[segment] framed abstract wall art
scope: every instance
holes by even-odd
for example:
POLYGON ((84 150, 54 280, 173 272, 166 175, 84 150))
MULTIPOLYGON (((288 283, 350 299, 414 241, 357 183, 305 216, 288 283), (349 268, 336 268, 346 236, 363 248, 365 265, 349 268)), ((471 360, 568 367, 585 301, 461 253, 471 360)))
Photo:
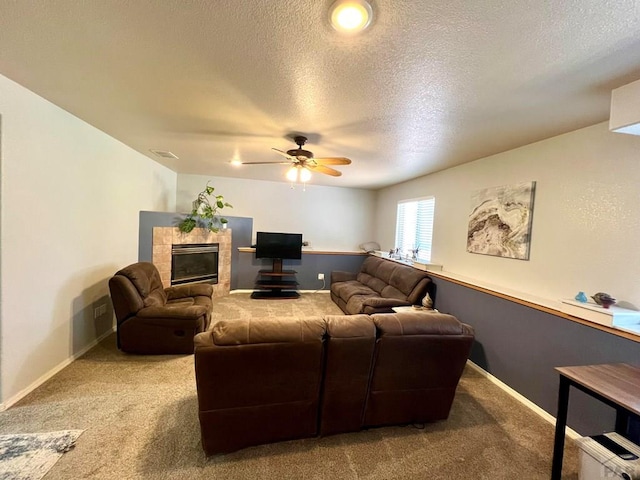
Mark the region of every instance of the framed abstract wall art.
POLYGON ((511 185, 488 188, 474 192, 471 197, 471 212, 469 216, 467 243, 467 251, 471 253, 490 255, 523 260, 528 260, 529 256, 533 208, 535 189, 535 182, 525 182, 511 185))

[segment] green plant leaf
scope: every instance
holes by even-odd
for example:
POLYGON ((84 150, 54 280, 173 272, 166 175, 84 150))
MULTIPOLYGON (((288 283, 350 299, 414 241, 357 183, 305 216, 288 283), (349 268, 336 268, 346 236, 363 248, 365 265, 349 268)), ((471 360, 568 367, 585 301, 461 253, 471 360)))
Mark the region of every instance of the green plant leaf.
POLYGON ((207 183, 204 190, 198 194, 197 198, 192 203, 192 210, 189 216, 178 224, 180 231, 187 233, 191 232, 195 227, 199 225, 208 229, 213 232, 219 232, 217 225, 226 224, 228 220, 217 217, 217 210, 226 207, 233 207, 228 203, 224 202, 224 197, 221 195, 216 195, 211 202, 208 197, 214 192, 215 188, 207 183))
POLYGON ((196 224, 196 220, 190 217, 186 217, 183 221, 179 223, 178 227, 181 232, 188 233, 192 231, 195 228, 196 224))

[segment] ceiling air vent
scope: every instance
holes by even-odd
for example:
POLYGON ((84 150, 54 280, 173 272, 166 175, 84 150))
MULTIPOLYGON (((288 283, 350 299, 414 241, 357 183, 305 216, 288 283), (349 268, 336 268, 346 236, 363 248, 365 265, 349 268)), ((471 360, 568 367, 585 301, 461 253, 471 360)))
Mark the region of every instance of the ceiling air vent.
POLYGON ((177 159, 180 157, 178 157, 174 154, 172 152, 166 151, 156 150, 150 149, 151 152, 155 155, 162 158, 171 159, 177 159))

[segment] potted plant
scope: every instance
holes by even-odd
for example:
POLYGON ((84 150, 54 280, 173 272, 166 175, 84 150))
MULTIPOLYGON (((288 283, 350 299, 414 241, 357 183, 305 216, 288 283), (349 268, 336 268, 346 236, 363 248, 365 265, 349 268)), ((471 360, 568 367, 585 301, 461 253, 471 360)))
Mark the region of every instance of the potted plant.
POLYGON ((207 183, 205 189, 199 193, 196 199, 192 204, 192 210, 190 214, 178 224, 179 230, 184 233, 189 233, 197 226, 201 226, 213 232, 218 232, 220 226, 225 227, 229 220, 218 215, 218 211, 226 207, 232 208, 232 205, 224 201, 223 195, 215 195, 210 199, 215 189, 207 183))

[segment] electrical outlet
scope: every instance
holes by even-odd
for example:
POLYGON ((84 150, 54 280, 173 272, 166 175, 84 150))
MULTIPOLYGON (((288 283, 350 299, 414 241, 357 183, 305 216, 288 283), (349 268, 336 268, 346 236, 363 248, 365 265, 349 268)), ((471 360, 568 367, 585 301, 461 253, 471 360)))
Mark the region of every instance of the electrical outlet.
POLYGON ((318 273, 318 280, 324 280, 324 273, 318 273))
POLYGON ((94 308, 94 319, 96 319, 106 313, 106 304, 102 304, 94 308))

